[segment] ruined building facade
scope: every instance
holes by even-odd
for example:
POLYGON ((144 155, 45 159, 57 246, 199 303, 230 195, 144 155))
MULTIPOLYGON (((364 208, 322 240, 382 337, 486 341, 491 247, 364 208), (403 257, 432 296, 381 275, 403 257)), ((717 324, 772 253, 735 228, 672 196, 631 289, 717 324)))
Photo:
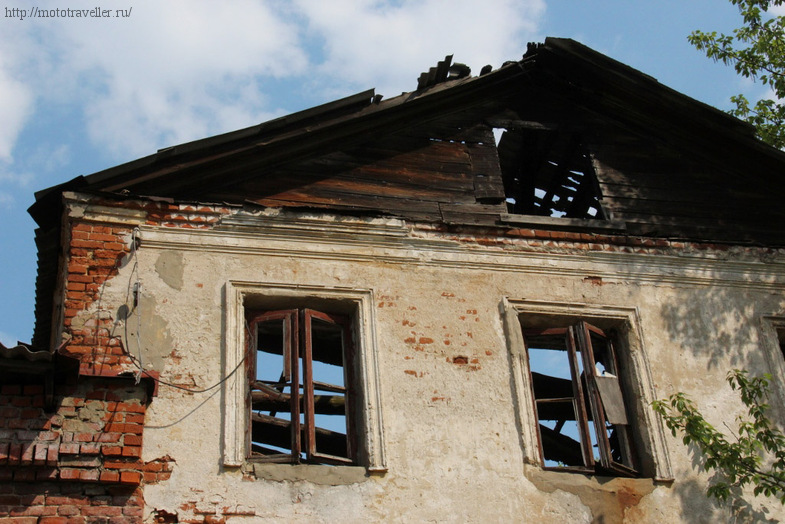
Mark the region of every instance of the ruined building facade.
POLYGON ((724 378, 732 367, 773 374, 773 417, 781 421, 785 385, 785 235, 785 155, 759 142, 750 127, 570 40, 548 39, 516 61, 474 77, 448 58, 420 77, 416 91, 386 100, 370 91, 239 131, 186 144, 39 192, 30 211, 39 225, 36 324, 32 344, 0 349, 0 515, 21 523, 434 521, 443 522, 683 522, 778 519, 785 516, 778 505, 748 495, 749 506, 721 507, 705 497, 706 480, 689 449, 665 430, 649 403, 679 390, 689 394, 719 428, 743 411, 724 378))

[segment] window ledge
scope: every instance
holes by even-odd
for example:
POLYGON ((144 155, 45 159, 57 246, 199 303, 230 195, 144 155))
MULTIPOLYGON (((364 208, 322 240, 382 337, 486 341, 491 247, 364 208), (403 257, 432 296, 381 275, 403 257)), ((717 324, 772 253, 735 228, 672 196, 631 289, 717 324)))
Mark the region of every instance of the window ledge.
POLYGON ((319 485, 337 486, 341 485, 356 484, 368 480, 372 472, 361 466, 336 466, 303 464, 299 465, 266 463, 247 463, 244 469, 251 471, 257 479, 279 482, 292 482, 305 481, 319 485))
POLYGON ((588 489, 613 493, 617 492, 621 484, 644 494, 650 493, 656 485, 664 483, 652 478, 638 478, 601 476, 590 473, 582 473, 578 472, 545 470, 536 465, 524 465, 524 471, 526 478, 542 491, 551 492, 560 490, 572 493, 588 489))

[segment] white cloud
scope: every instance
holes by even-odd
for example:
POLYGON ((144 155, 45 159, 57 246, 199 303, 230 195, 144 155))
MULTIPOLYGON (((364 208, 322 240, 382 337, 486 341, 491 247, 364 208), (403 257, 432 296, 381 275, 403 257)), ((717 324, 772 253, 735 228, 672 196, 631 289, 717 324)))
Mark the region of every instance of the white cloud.
POLYGON ((777 16, 785 16, 785 5, 772 5, 768 8, 767 12, 770 14, 777 16))
POLYGON ((18 42, 19 33, 14 26, 19 20, 4 21, 4 25, 10 25, 7 31, 0 31, 0 123, 0 160, 8 162, 12 161, 12 152, 18 136, 27 120, 32 113, 34 98, 32 88, 23 81, 18 78, 21 64, 24 60, 24 51, 16 53, 12 46, 12 42, 18 42))
MULTIPOLYGON (((294 3, 242 0, 219 4, 208 0, 134 0, 126 6, 112 4, 112 8, 133 9, 128 17, 96 19, 60 18, 5 20, 3 29, 9 29, 0 41, 0 74, 0 158, 10 162, 18 135, 38 103, 73 107, 81 114, 90 142, 120 161, 152 153, 158 148, 255 124, 281 114, 280 103, 269 98, 267 79, 296 79, 326 100, 372 86, 387 97, 415 88, 417 76, 448 54, 473 68, 475 75, 487 62, 497 67, 505 60, 520 58, 527 40, 532 39, 545 8, 544 0, 491 0, 481 3, 471 0, 298 0, 294 3)), ((45 9, 63 8, 61 1, 42 0, 36 5, 45 9)), ((74 0, 69 7, 92 9, 96 4, 88 0, 74 0)))
POLYGON ((365 87, 376 87, 378 92, 390 97, 416 88, 417 77, 449 54, 454 54, 454 61, 468 64, 476 75, 486 63, 498 68, 505 60, 519 59, 525 50, 526 41, 534 36, 545 9, 544 0, 493 0, 480 3, 473 0, 404 0, 400 1, 360 0, 297 0, 296 4, 307 16, 310 35, 317 35, 323 42, 325 59, 320 65, 320 72, 324 75, 361 84, 365 87))

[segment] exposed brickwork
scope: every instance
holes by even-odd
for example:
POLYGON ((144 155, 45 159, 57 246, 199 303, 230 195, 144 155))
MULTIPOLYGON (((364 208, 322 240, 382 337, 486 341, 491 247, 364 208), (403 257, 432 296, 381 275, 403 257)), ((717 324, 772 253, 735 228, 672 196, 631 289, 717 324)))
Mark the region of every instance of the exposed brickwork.
POLYGON ((710 255, 714 253, 724 258, 733 255, 760 260, 785 256, 785 249, 702 242, 690 242, 676 239, 654 238, 630 235, 572 232, 522 228, 483 228, 455 227, 427 224, 417 224, 412 232, 415 237, 445 239, 487 247, 538 253, 588 251, 628 253, 654 255, 681 255, 688 253, 710 255))
POLYGON ((101 522, 120 524, 141 522, 143 502, 140 484, 169 479, 174 464, 168 456, 143 464, 141 457, 147 391, 144 385, 135 385, 132 380, 117 379, 85 378, 78 386, 57 386, 54 412, 45 412, 43 385, 3 385, 0 389, 0 518, 13 522, 44 522, 70 524, 101 522))
POLYGON ((47 413, 44 409, 43 385, 3 385, 0 392, 0 480, 22 482, 48 480, 77 480, 89 482, 109 482, 135 485, 141 483, 144 466, 141 462, 141 454, 146 392, 142 386, 135 386, 131 380, 107 380, 93 379, 78 386, 62 386, 58 388, 55 413, 47 413))
MULTIPOLYGON (((116 378, 120 373, 137 370, 123 347, 122 339, 114 334, 116 312, 97 307, 105 286, 133 256, 134 225, 93 222, 87 219, 72 219, 68 225, 62 301, 64 344, 59 351, 80 361, 78 386, 58 386, 55 397, 55 412, 46 412, 43 385, 3 385, 0 389, 0 520, 22 524, 137 523, 143 519, 142 485, 167 481, 171 476, 175 462, 167 456, 144 463, 142 459, 143 432, 148 390, 146 385, 135 385, 132 380, 116 378)), ((231 210, 222 207, 196 206, 133 200, 122 201, 106 200, 96 204, 145 212, 140 224, 188 228, 209 228, 231 210)), ((217 522, 213 510, 200 517, 200 522, 217 522)))
MULTIPOLYGON (((113 311, 96 310, 90 307, 100 299, 105 283, 117 274, 121 266, 132 253, 133 226, 102 223, 73 219, 70 223, 70 244, 68 248, 64 303, 64 332, 68 341, 61 350, 65 354, 79 358, 82 363, 80 373, 84 375, 116 375, 122 372, 136 370, 124 349, 121 337, 113 336, 115 320, 113 311)), ((172 227, 205 229, 213 226, 224 215, 230 212, 230 208, 213 206, 177 205, 163 202, 99 200, 96 204, 144 211, 146 215, 145 224, 172 227)))
POLYGON ((249 517, 255 516, 256 512, 254 508, 240 505, 227 506, 220 503, 196 502, 190 501, 181 505, 179 509, 177 522, 188 524, 225 524, 227 518, 236 516, 249 517))
POLYGON ((136 524, 142 522, 144 503, 140 486, 101 485, 93 483, 77 482, 66 483, 45 481, 33 483, 0 482, 0 517, 3 523, 20 524, 90 524, 94 523, 119 524, 136 524))
POLYGON ((108 312, 99 311, 89 317, 83 314, 99 299, 105 282, 117 274, 119 266, 130 251, 131 228, 81 222, 74 222, 71 226, 65 289, 64 314, 64 332, 71 337, 61 352, 81 359, 82 363, 81 374, 116 374, 130 367, 130 362, 124 352, 119 338, 111 336, 114 321, 108 312))

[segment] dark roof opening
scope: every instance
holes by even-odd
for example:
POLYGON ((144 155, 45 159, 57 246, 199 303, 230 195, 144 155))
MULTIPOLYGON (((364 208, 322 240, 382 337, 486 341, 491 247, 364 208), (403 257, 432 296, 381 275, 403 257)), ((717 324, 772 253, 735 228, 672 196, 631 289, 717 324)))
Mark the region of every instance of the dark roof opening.
POLYGON ((600 203, 601 195, 591 156, 582 143, 578 133, 565 134, 552 129, 517 129, 511 128, 502 134, 498 147, 500 163, 509 212, 516 214, 571 218, 596 219, 607 219, 600 203))

